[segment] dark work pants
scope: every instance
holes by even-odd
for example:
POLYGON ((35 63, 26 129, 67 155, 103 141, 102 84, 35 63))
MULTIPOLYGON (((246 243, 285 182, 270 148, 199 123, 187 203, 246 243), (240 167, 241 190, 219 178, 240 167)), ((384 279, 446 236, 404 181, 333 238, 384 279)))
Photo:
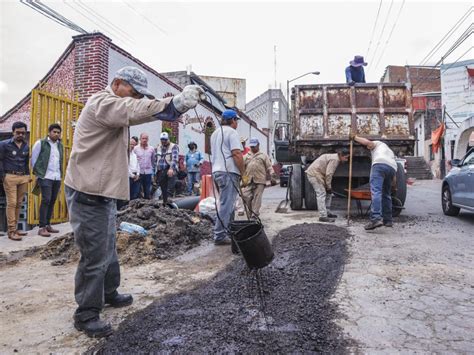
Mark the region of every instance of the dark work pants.
POLYGON ((139 179, 141 186, 143 190, 144 197, 145 199, 149 199, 152 197, 151 196, 152 174, 141 174, 139 179))
POLYGON ((157 180, 162 192, 162 195, 163 203, 167 203, 169 195, 173 194, 176 182, 177 177, 175 174, 174 176, 170 178, 167 173, 169 169, 165 169, 167 170, 162 170, 158 171, 157 180))
POLYGON ((38 183, 41 188, 41 199, 39 219, 39 227, 43 228, 49 225, 54 208, 54 205, 58 195, 61 185, 61 180, 56 180, 44 179, 38 178, 38 183))
POLYGON ((117 294, 116 290, 120 284, 120 269, 116 249, 116 201, 112 199, 108 201, 94 205, 85 204, 77 201, 78 191, 65 186, 65 190, 70 222, 73 230, 75 242, 79 249, 81 255, 75 277, 75 298, 78 306, 73 317, 79 321, 84 321, 98 316, 104 306, 105 298, 114 298, 117 294))
POLYGON ((139 198, 140 190, 140 181, 139 179, 135 181, 134 179, 130 178, 129 177, 130 191, 130 200, 133 200, 139 198))

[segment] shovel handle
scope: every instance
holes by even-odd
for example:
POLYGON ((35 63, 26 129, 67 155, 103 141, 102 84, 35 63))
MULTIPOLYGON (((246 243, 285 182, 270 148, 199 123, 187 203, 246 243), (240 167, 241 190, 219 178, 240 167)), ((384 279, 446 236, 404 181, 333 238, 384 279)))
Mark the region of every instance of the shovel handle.
POLYGON ((350 221, 350 215, 351 199, 352 179, 352 171, 353 151, 353 141, 354 140, 350 139, 349 162, 349 173, 348 190, 348 194, 347 213, 347 225, 349 225, 350 221))

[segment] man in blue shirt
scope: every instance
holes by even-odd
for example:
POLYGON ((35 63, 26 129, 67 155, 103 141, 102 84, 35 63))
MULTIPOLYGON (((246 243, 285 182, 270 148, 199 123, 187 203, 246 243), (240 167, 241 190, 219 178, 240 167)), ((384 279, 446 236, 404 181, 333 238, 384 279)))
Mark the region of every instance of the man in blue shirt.
POLYGON ((365 62, 363 56, 356 56, 355 55, 354 60, 350 61, 350 66, 347 67, 345 71, 346 78, 346 82, 350 85, 354 85, 356 83, 365 83, 365 74, 363 66, 367 66, 367 62, 365 62))
POLYGON ((194 184, 200 182, 200 168, 204 161, 204 157, 201 152, 197 151, 197 144, 194 142, 190 142, 188 145, 189 150, 185 157, 185 164, 187 171, 187 179, 188 177, 187 186, 188 194, 191 196, 194 184))
POLYGON ((17 230, 17 224, 22 203, 28 188, 28 183, 31 182, 29 167, 29 148, 26 137, 27 131, 27 127, 25 123, 21 122, 15 122, 12 126, 13 138, 0 142, 0 177, 3 181, 3 185, 5 192, 7 205, 6 209, 8 229, 8 238, 15 241, 19 241, 28 233, 17 230))

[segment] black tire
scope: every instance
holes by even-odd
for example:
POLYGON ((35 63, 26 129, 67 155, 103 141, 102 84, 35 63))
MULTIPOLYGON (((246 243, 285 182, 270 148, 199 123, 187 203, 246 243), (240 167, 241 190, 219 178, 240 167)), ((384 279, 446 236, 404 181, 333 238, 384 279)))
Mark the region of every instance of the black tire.
POLYGON ((452 216, 456 216, 460 213, 460 208, 452 205, 452 199, 450 190, 449 185, 445 184, 444 183, 442 190, 442 206, 443 212, 445 215, 452 216))
POLYGON ((406 201, 407 189, 406 174, 405 174, 403 165, 401 163, 397 163, 398 168, 396 174, 396 192, 395 196, 401 203, 403 207, 406 201))
POLYGON ((398 217, 401 213, 403 208, 403 204, 401 202, 397 197, 392 197, 392 217, 398 217))
POLYGON ((305 185, 304 194, 305 208, 308 210, 317 210, 317 198, 316 193, 312 185, 309 181, 306 173, 304 173, 305 185))
POLYGON ((292 164, 292 171, 290 175, 289 187, 290 191, 290 206, 292 210, 301 210, 303 207, 304 185, 303 176, 302 177, 303 172, 301 164, 292 164))
POLYGON ((285 187, 285 183, 281 181, 280 182, 280 187, 285 187))

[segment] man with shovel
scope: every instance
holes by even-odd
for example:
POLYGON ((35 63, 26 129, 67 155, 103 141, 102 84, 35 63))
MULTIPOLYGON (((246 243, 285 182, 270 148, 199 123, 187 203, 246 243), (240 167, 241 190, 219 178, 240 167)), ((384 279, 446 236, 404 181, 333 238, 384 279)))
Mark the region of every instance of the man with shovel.
POLYGON ((105 304, 115 307, 129 306, 133 301, 132 295, 118 294, 117 289, 120 284, 120 269, 115 245, 116 223, 116 200, 129 200, 128 164, 123 163, 128 161, 129 126, 159 120, 176 121, 181 114, 195 107, 199 101, 205 99, 204 91, 197 85, 186 86, 182 92, 172 97, 157 101, 147 87, 147 79, 145 73, 139 68, 128 66, 119 70, 115 75, 110 85, 90 97, 82 111, 74 132, 74 141, 65 179, 65 189, 70 221, 74 234, 75 242, 81 253, 75 279, 75 298, 78 305, 74 315, 74 327, 92 337, 102 337, 110 335, 112 331, 111 325, 101 320, 99 316, 105 304))
POLYGON ((317 205, 319 213, 319 221, 333 223, 337 217, 337 215, 332 214, 329 210, 332 200, 332 178, 340 162, 348 161, 349 153, 346 148, 339 152, 335 154, 323 154, 314 161, 306 171, 307 176, 316 193, 317 199, 317 205))

